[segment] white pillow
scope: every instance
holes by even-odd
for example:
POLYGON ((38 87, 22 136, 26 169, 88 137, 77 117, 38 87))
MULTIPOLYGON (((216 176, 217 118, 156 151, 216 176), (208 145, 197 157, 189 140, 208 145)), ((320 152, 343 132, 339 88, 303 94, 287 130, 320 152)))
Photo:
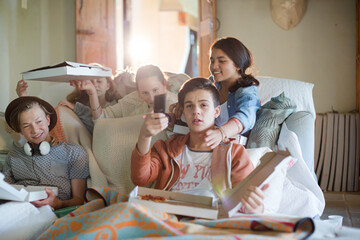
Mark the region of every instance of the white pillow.
POLYGON ((251 161, 253 164, 255 168, 260 164, 260 160, 262 156, 263 156, 268 152, 272 152, 272 150, 270 148, 266 147, 262 147, 260 148, 250 148, 246 149, 247 152, 249 156, 251 161))
POLYGON ((177 94, 179 90, 183 83, 189 79, 191 78, 186 74, 184 73, 177 73, 169 72, 165 72, 165 73, 167 80, 167 85, 168 90, 176 94, 177 94))
POLYGON ((0 234, 2 239, 35 239, 51 225, 57 218, 49 205, 44 206, 37 208, 29 202, 17 202, 8 202, 0 205, 0 234))
POLYGON ((278 212, 278 213, 290 215, 295 215, 301 217, 310 217, 321 216, 325 205, 325 201, 323 193, 303 159, 298 139, 296 134, 288 129, 286 123, 283 123, 278 142, 278 146, 281 151, 287 149, 289 153, 297 159, 296 163, 288 170, 284 183, 282 192, 283 196, 278 212))
POLYGON ((313 100, 312 91, 315 84, 290 79, 276 78, 275 77, 257 76, 256 78, 260 83, 258 89, 258 95, 260 96, 261 104, 262 105, 269 101, 272 97, 277 96, 281 93, 285 91, 285 95, 289 97, 294 101, 297 106, 297 111, 307 111, 311 113, 316 120, 316 114, 313 100))

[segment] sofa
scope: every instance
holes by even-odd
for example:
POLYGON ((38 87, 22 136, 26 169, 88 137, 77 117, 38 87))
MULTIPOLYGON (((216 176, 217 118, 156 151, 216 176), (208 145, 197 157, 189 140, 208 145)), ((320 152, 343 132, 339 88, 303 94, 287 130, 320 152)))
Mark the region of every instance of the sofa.
MULTIPOLYGON (((313 84, 294 80, 269 77, 257 77, 260 83, 258 90, 262 105, 272 100, 272 98, 284 92, 296 105, 296 111, 288 116, 279 126, 280 130, 274 139, 278 147, 288 150, 294 157, 298 158, 297 163, 285 173, 270 182, 270 188, 265 195, 268 199, 265 205, 269 205, 271 210, 280 214, 293 215, 300 217, 315 217, 321 215, 325 205, 324 197, 314 178, 314 121, 316 116, 314 107, 312 94, 313 84), (299 199, 300 195, 303 200, 295 204, 294 200, 299 199)), ((114 119, 101 119, 96 121, 92 137, 84 125, 71 110, 65 107, 57 107, 62 134, 66 141, 82 145, 89 155, 90 177, 88 181, 88 187, 94 188, 99 187, 112 189, 121 194, 127 195, 135 187, 130 178, 130 157, 136 143, 141 125, 143 121, 142 116, 136 116, 114 119)), ((254 165, 258 165, 260 158, 271 149, 267 147, 247 148, 247 150, 254 165)), ((165 139, 169 136, 165 132, 153 137, 152 144, 159 139, 165 139)), ((6 138, 4 147, 9 148, 9 134, 2 130, 1 137, 6 138)), ((181 84, 177 83, 170 86, 177 86, 171 91, 176 91, 181 84)), ((182 81, 186 79, 181 77, 182 81)))
MULTIPOLYGON (((111 187, 126 195, 134 188, 129 175, 131 153, 136 143, 140 127, 143 121, 142 116, 136 116, 114 119, 102 119, 97 121, 94 128, 93 136, 91 136, 82 123, 72 111, 64 107, 57 107, 61 127, 66 141, 76 143, 82 145, 88 153, 90 161, 90 173, 91 177, 88 183, 89 186, 106 186, 111 187)), ((270 77, 259 76, 257 78, 260 83, 258 90, 262 105, 270 101, 273 97, 277 96, 283 92, 293 101, 296 106, 296 111, 288 116, 285 120, 288 129, 296 134, 300 145, 302 158, 315 178, 314 169, 314 125, 316 114, 314 106, 312 94, 313 84, 294 80, 270 77)), ((3 123, 0 123, 1 138, 0 139, 0 151, 5 154, 11 147, 11 136, 6 130, 3 123)), ((187 78, 184 74, 175 74, 167 73, 171 76, 169 86, 171 91, 176 92, 182 84, 187 78)), ((167 135, 163 133, 153 138, 153 142, 159 139, 165 139, 167 135)), ((0 115, 0 120, 4 123, 4 117, 0 115)), ((273 140, 277 142, 279 132, 273 140)), ((2 162, 6 155, 2 154, 2 162)), ((250 152, 257 152, 254 149, 250 152)), ((282 123, 278 125, 280 129, 282 123)))
MULTIPOLYGON (((102 119, 97 122, 94 127, 92 148, 94 156, 97 160, 97 163, 102 172, 107 177, 108 186, 113 187, 123 193, 127 193, 134 187, 129 177, 130 161, 131 153, 136 143, 140 127, 143 121, 140 115, 118 119, 102 119)), ((290 115, 285 121, 289 129, 297 134, 300 145, 303 158, 310 171, 314 173, 314 123, 316 115, 313 102, 312 92, 313 84, 294 80, 266 77, 258 77, 260 84, 258 90, 262 105, 269 101, 272 97, 276 96, 283 92, 295 102, 297 109, 295 113, 290 115)), ((166 138, 165 134, 153 137, 153 143, 157 140, 166 138)))

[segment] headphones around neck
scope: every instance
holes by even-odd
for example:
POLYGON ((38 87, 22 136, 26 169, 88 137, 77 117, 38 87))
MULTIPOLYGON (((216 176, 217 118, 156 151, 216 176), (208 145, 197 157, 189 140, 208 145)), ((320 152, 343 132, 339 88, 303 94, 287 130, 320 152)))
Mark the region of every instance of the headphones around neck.
POLYGON ((24 147, 24 151, 27 156, 32 156, 36 153, 38 153, 43 156, 49 153, 50 151, 50 143, 46 141, 42 141, 37 147, 32 147, 32 146, 29 142, 25 143, 24 147))

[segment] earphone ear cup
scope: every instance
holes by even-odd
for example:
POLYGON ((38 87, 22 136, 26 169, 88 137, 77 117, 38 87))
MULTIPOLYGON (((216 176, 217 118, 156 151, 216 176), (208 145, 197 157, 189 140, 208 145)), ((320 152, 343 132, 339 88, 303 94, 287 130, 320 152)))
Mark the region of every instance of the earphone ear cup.
POLYGON ((185 124, 186 122, 186 120, 183 114, 181 116, 181 122, 182 120, 185 124))
POLYGON ((46 141, 42 141, 44 142, 41 142, 39 146, 39 150, 40 154, 44 156, 45 155, 49 153, 50 151, 50 144, 46 141))
POLYGON ((32 156, 33 154, 33 150, 30 144, 26 142, 24 145, 24 151, 27 156, 32 156))

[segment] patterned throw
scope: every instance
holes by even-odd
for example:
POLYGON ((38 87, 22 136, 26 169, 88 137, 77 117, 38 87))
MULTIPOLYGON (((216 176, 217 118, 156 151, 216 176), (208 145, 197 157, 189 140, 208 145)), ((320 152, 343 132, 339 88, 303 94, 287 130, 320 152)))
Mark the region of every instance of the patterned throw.
POLYGON ((145 238, 152 239, 156 238, 171 239, 304 239, 312 234, 314 230, 314 226, 313 221, 309 218, 305 218, 301 219, 297 218, 271 218, 263 216, 245 215, 243 217, 230 219, 209 220, 197 219, 189 221, 178 221, 177 217, 166 213, 149 209, 141 205, 127 202, 128 196, 120 194, 109 188, 103 187, 88 189, 86 196, 88 203, 56 221, 52 226, 39 237, 39 239, 116 239, 145 238))

